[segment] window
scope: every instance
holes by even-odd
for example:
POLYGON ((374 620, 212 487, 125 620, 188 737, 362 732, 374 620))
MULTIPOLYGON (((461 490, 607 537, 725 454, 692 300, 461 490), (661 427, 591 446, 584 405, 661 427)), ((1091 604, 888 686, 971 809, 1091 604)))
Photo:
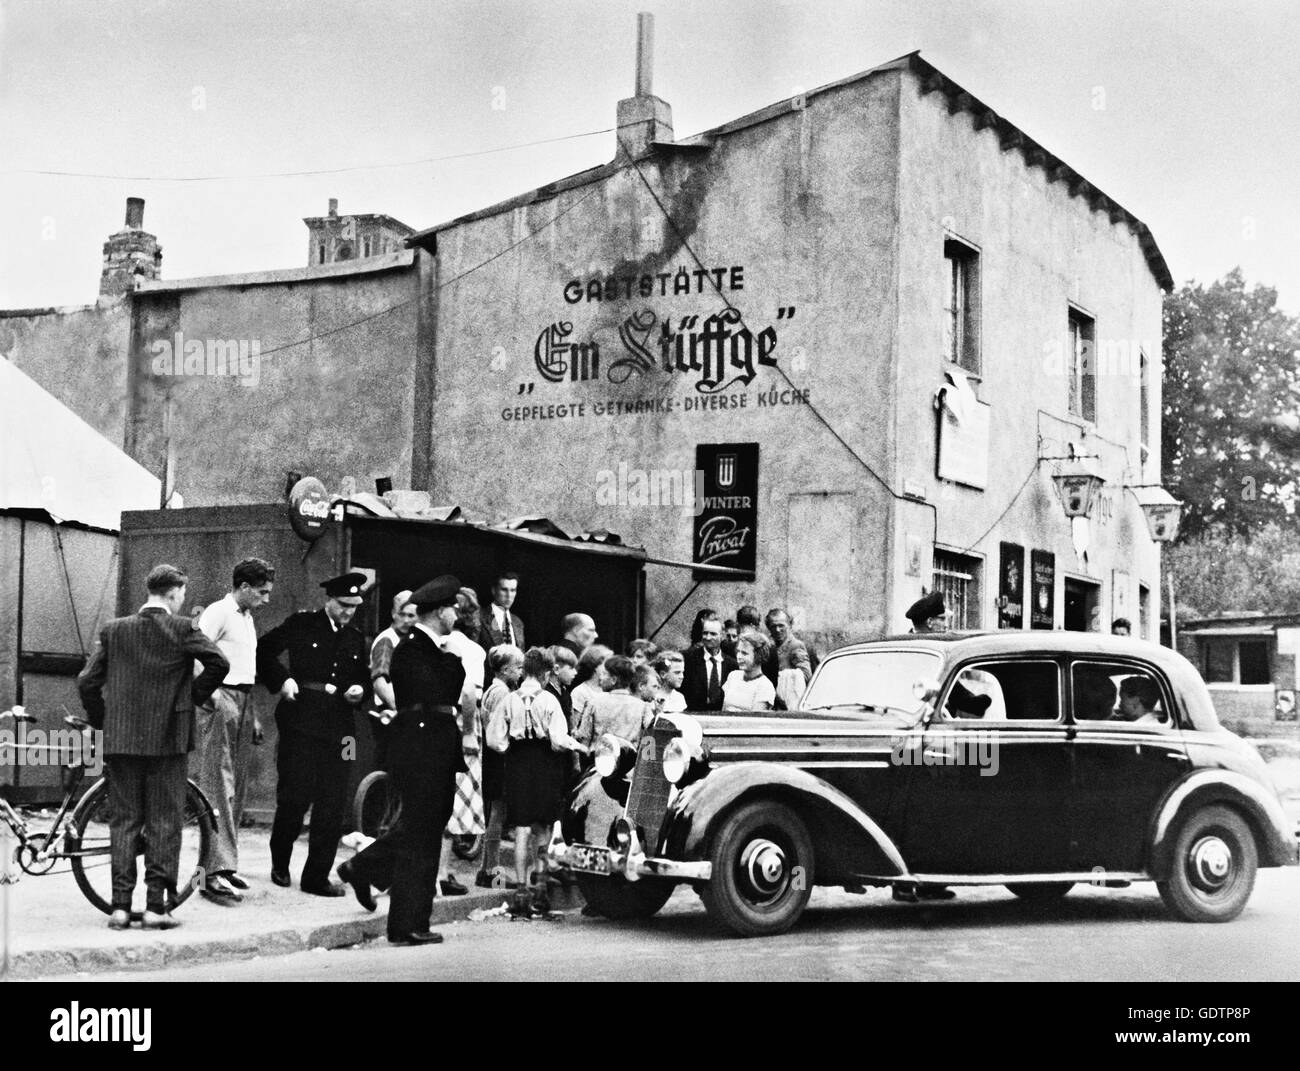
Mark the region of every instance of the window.
POLYGON ((1150 450, 1149 440, 1150 428, 1150 370, 1149 361, 1145 352, 1139 352, 1139 448, 1140 470, 1145 477, 1150 450))
POLYGON ((368 237, 363 240, 363 257, 370 257, 372 254, 372 240, 368 237))
POLYGON ((326 261, 326 248, 324 243, 320 243, 318 246, 319 263, 324 264, 326 261))
POLYGON ((943 710, 948 717, 963 720, 975 719, 984 722, 1036 720, 1041 721, 1057 721, 1060 710, 1057 663, 1044 661, 1013 661, 1000 663, 986 663, 963 669, 945 697, 943 710))
POLYGON ((978 252, 966 244, 951 238, 944 242, 945 274, 944 321, 944 355, 946 359, 973 373, 979 373, 979 291, 978 252))
POLYGON ((1268 685, 1272 684, 1271 665, 1271 642, 1263 638, 1238 639, 1229 637, 1211 637, 1202 640, 1204 655, 1204 677, 1207 683, 1250 685, 1268 685))
POLYGON ((1174 727, 1167 714, 1163 688, 1154 673, 1136 667, 1119 663, 1077 662, 1071 668, 1070 676, 1073 718, 1076 723, 1108 722, 1108 729, 1118 725, 1130 724, 1145 727, 1174 727))
POLYGON ((1067 354, 1067 373, 1069 381, 1068 412, 1091 422, 1096 422, 1095 331, 1095 320, 1072 307, 1069 312, 1068 323, 1069 336, 1067 354))
POLYGON ((950 617, 950 627, 955 630, 978 629, 981 625, 980 598, 980 575, 981 563, 979 559, 947 552, 936 549, 933 556, 933 590, 943 595, 950 617))

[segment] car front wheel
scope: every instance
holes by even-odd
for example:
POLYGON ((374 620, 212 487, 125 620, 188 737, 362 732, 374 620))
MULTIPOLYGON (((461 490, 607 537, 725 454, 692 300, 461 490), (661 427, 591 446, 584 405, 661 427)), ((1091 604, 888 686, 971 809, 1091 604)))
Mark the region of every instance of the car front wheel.
POLYGON ((1237 813, 1225 807, 1213 806, 1198 811, 1182 826, 1175 839, 1170 873, 1167 880, 1158 883, 1159 892, 1171 911, 1184 920, 1196 922, 1225 922, 1236 918, 1243 910, 1252 892, 1257 868, 1257 850, 1249 827, 1237 813))
POLYGON ((802 913, 810 896, 813 873, 813 846, 804 822, 788 807, 778 802, 762 801, 741 805, 724 820, 713 839, 711 848, 712 878, 700 893, 710 916, 724 927, 744 936, 775 935, 790 929, 802 913))

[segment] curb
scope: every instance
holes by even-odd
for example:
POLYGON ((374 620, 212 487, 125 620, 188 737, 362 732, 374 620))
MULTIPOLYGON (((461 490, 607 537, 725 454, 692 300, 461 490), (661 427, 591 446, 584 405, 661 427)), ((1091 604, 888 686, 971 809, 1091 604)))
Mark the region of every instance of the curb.
MULTIPOLYGON (((285 955, 317 949, 333 949, 354 946, 386 935, 386 912, 369 916, 314 926, 306 925, 237 936, 186 942, 140 942, 109 947, 79 947, 34 950, 10 955, 9 979, 25 979, 85 973, 89 974, 127 970, 154 970, 169 966, 189 966, 221 960, 285 955)), ((466 920, 472 911, 496 905, 497 896, 484 894, 435 899, 430 925, 442 925, 466 920)))

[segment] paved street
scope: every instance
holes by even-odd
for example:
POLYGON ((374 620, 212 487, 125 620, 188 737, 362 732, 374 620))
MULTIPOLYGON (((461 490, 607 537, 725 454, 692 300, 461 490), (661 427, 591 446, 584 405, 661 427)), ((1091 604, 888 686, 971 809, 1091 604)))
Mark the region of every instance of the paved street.
POLYGON ((268 980, 291 981, 455 980, 881 980, 1300 981, 1300 869, 1263 871, 1243 917, 1228 925, 1193 925, 1172 920, 1150 884, 1117 891, 1077 887, 1063 902, 1044 909, 1030 907, 1002 889, 960 890, 957 901, 931 906, 896 904, 878 889, 863 896, 819 890, 808 913, 792 933, 770 940, 743 940, 720 936, 712 930, 693 891, 681 889, 657 919, 636 926, 586 918, 573 909, 559 922, 511 922, 503 918, 445 926, 446 944, 430 949, 391 948, 381 941, 359 947, 167 970, 92 976, 94 980, 268 980))

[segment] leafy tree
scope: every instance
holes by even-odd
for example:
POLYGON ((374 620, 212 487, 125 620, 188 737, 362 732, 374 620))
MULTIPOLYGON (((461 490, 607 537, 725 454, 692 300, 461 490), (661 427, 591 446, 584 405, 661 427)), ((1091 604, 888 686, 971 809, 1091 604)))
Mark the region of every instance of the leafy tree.
POLYGON ((1179 538, 1191 539, 1209 531, 1248 535, 1270 522, 1295 524, 1294 505, 1300 479, 1300 322, 1276 308, 1276 290, 1258 285, 1248 291, 1240 269, 1205 287, 1191 282, 1167 297, 1164 306, 1163 401, 1162 447, 1164 487, 1186 504, 1179 538))
POLYGON ((1180 617, 1212 616, 1225 611, 1258 611, 1264 613, 1300 613, 1300 532, 1294 524, 1268 524, 1249 539, 1221 532, 1205 533, 1169 547, 1162 556, 1165 570, 1173 576, 1180 617))

